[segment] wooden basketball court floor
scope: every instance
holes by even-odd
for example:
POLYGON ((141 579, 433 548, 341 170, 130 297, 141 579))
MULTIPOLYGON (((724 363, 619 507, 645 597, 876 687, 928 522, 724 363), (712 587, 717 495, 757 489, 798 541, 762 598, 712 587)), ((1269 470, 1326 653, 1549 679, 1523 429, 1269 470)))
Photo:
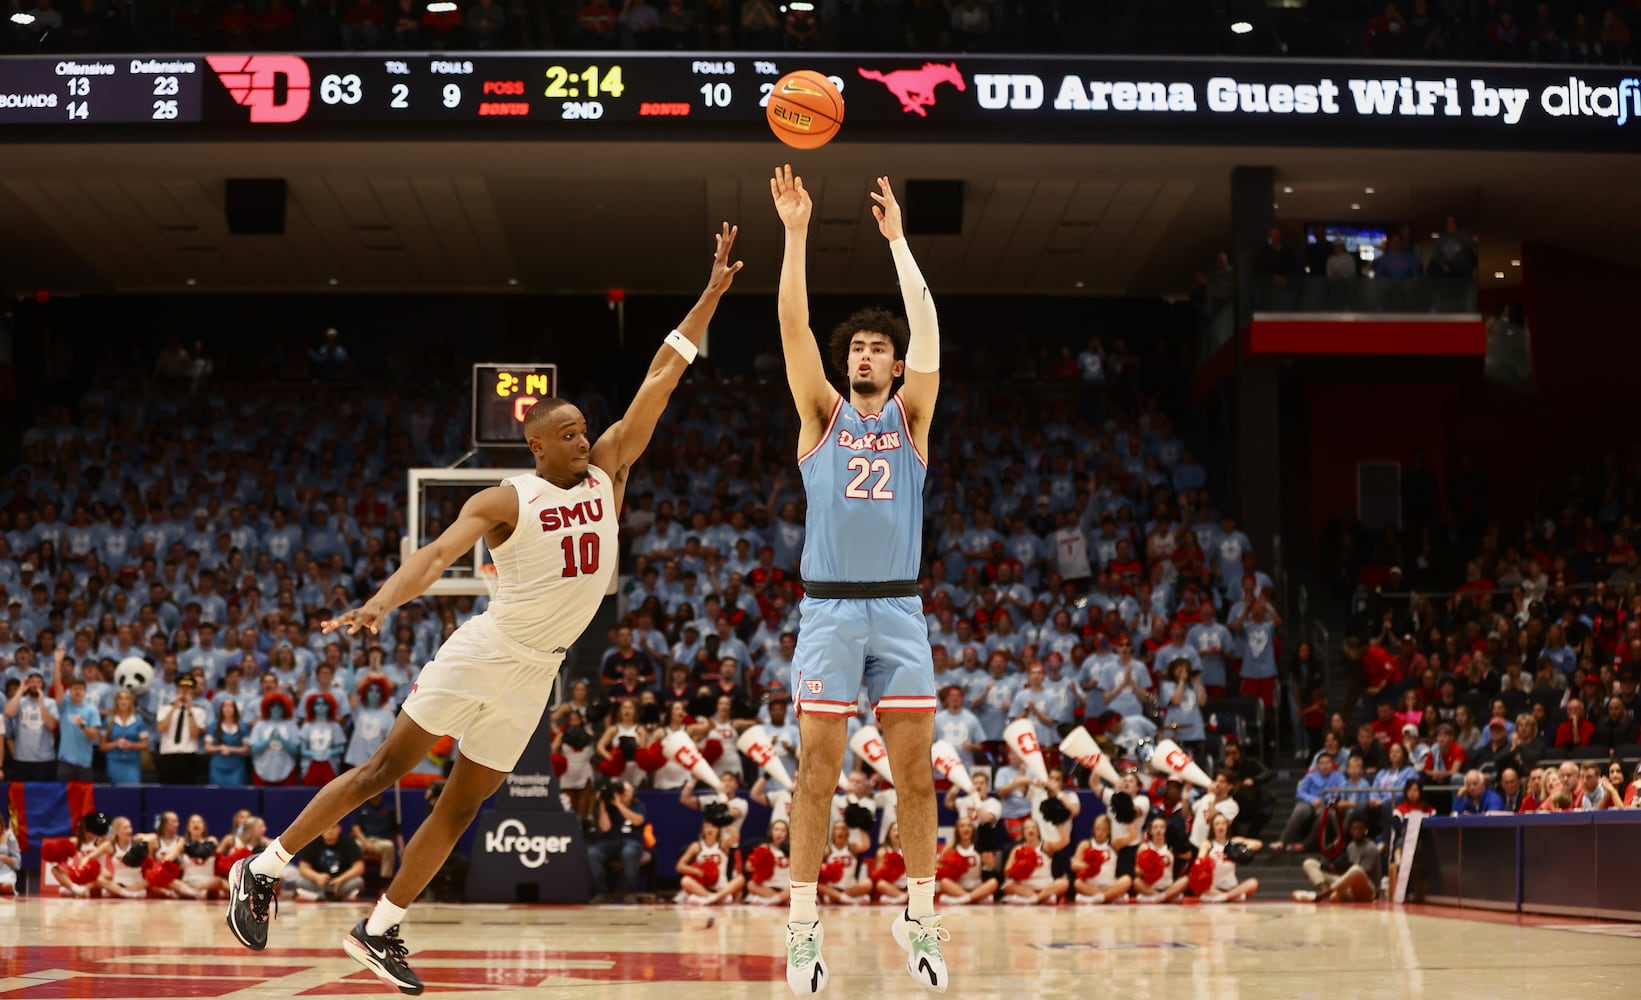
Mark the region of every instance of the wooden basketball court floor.
MULTIPOLYGON (((1324 907, 1274 902, 1224 906, 973 907, 949 913, 952 996, 1033 1000, 1040 997, 1279 998, 1453 998, 1633 997, 1641 974, 1641 925, 1527 918, 1434 908, 1324 907)), ((517 907, 416 906, 404 928, 413 963, 433 995, 630 1000, 691 1000, 789 996, 783 980, 783 911, 744 906, 710 911, 678 907, 517 907)), ((0 998, 232 998, 236 1000, 344 996, 396 996, 341 953, 338 939, 367 909, 359 904, 283 903, 266 953, 240 949, 225 928, 221 903, 33 899, 0 903, 0 998)), ((826 995, 844 1000, 908 999, 924 993, 908 979, 888 932, 889 908, 823 909, 832 979, 826 995)))

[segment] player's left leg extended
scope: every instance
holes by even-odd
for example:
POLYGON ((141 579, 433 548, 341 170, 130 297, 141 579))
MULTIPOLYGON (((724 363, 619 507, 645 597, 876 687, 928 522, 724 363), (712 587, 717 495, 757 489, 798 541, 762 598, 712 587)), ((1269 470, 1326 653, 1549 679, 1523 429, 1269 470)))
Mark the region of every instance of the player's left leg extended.
POLYGON ((437 804, 406 846, 397 874, 369 918, 360 921, 342 941, 348 954, 387 984, 413 996, 422 992, 422 984, 408 965, 408 952, 399 934, 399 923, 408 907, 428 885, 449 856, 461 834, 469 827, 483 802, 502 786, 507 773, 482 765, 463 755, 458 748, 455 765, 437 804))

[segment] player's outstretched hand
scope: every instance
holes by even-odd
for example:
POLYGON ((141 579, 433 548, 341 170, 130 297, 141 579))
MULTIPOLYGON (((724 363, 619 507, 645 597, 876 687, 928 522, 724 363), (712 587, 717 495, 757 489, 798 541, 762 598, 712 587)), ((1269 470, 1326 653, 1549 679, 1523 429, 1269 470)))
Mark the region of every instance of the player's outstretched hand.
POLYGON ((735 274, 744 266, 743 261, 737 260, 730 264, 729 259, 739 228, 724 222, 722 226, 722 232, 715 236, 715 250, 712 271, 708 286, 709 291, 720 293, 727 291, 732 283, 735 274))
POLYGON ((812 201, 809 194, 805 191, 801 177, 794 176, 790 163, 776 169, 771 182, 771 191, 777 213, 788 230, 807 228, 812 212, 812 201))
POLYGON ((373 635, 377 634, 385 614, 379 609, 368 604, 363 607, 352 609, 334 618, 325 620, 321 624, 321 632, 327 635, 345 627, 349 635, 358 634, 361 629, 368 629, 373 635))
POLYGON ((903 238, 904 234, 901 209, 896 199, 888 177, 882 175, 876 179, 880 190, 869 195, 876 204, 872 207, 872 212, 878 224, 881 234, 890 242, 903 238))

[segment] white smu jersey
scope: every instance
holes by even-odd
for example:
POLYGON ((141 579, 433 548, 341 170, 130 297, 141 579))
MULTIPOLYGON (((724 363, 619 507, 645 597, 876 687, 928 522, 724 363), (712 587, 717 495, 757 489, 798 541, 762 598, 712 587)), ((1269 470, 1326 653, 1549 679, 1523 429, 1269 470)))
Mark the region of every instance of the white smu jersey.
POLYGON ((533 474, 517 475, 502 481, 516 490, 519 507, 517 525, 508 540, 489 549, 497 571, 497 589, 487 608, 489 615, 507 639, 545 654, 562 653, 580 636, 595 615, 609 587, 618 562, 618 518, 610 475, 590 465, 588 479, 565 490, 533 474))

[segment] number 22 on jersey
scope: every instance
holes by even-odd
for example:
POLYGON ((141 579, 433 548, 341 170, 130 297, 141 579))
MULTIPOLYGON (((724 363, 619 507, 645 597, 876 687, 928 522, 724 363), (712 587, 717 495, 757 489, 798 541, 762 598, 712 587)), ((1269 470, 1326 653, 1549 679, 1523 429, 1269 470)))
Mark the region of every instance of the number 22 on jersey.
POLYGON ((858 456, 849 460, 846 464, 846 468, 856 473, 846 486, 844 494, 846 498, 855 499, 890 500, 895 496, 889 486, 892 471, 890 463, 886 459, 880 458, 873 460, 858 456), (865 487, 866 481, 875 475, 877 479, 871 485, 869 489, 865 487))

